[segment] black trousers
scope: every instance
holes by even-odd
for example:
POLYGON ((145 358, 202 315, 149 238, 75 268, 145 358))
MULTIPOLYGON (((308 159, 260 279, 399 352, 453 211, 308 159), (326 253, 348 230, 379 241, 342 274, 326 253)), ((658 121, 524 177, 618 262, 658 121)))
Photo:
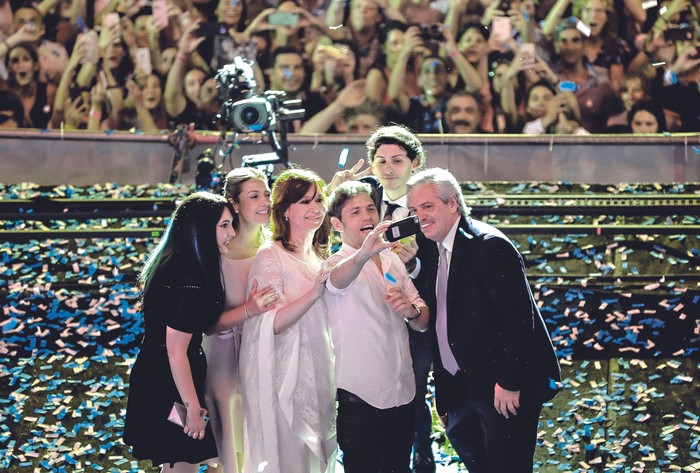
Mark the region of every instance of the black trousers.
POLYGON ((343 454, 343 465, 346 473, 410 473, 410 460, 414 431, 415 409, 413 400, 405 405, 387 409, 377 409, 353 394, 342 389, 338 389, 338 404, 337 427, 338 442, 343 454))
POLYGON ((446 433, 453 446, 470 473, 519 473, 532 472, 534 451, 536 444, 538 421, 541 410, 541 404, 529 405, 521 405, 516 416, 510 415, 508 420, 497 412, 492 402, 483 402, 466 399, 462 406, 448 410, 446 433))

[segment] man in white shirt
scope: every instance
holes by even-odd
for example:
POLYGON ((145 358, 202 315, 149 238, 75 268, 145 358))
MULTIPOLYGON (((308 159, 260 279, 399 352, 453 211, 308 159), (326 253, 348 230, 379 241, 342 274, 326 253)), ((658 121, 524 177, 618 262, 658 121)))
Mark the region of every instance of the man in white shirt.
POLYGON ((342 248, 327 261, 334 267, 327 282, 325 300, 328 305, 335 353, 335 374, 338 397, 337 431, 339 444, 344 454, 344 468, 347 473, 386 472, 408 472, 414 433, 414 411, 415 385, 406 322, 415 330, 424 331, 428 325, 428 310, 412 283, 402 260, 391 250, 392 244, 385 241, 383 236, 391 222, 379 222, 379 214, 372 196, 371 186, 358 182, 347 182, 340 185, 329 198, 328 209, 334 229, 342 235, 342 248))
MULTIPOLYGON (((406 127, 398 125, 379 127, 366 141, 367 159, 371 166, 374 177, 363 178, 373 185, 377 191, 377 206, 381 220, 397 221, 408 216, 407 195, 407 183, 413 174, 424 167, 426 160, 425 150, 417 136, 406 127)), ((412 468, 412 473, 435 473, 435 466, 432 448, 432 417, 426 397, 428 393, 428 376, 433 364, 431 338, 427 333, 409 331, 409 340, 416 386, 416 416, 412 468)), ((416 238, 397 245, 393 248, 404 262, 419 291, 423 291, 419 278, 421 247, 429 242, 420 234, 416 238)))

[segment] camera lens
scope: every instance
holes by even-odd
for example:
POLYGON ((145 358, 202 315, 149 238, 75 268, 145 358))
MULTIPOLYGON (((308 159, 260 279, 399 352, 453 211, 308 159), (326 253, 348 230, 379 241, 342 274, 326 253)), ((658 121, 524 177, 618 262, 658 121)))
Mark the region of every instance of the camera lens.
POLYGON ((247 107, 241 111, 241 118, 244 123, 249 124, 256 124, 260 118, 260 114, 257 108, 250 106, 252 107, 247 107))

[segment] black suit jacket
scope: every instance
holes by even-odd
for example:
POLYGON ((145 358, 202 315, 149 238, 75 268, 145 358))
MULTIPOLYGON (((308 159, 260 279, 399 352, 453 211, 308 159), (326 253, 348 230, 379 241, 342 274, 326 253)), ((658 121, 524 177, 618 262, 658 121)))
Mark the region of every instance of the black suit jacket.
POLYGON ((444 414, 448 409, 461 405, 466 398, 493 403, 495 383, 508 390, 521 391, 520 404, 537 404, 552 398, 556 393, 555 382, 560 381, 560 368, 550 339, 526 278, 522 257, 504 234, 490 225, 461 216, 460 229, 456 233, 448 278, 447 301, 447 327, 449 344, 460 368, 456 376, 452 376, 442 366, 435 333, 436 303, 435 289, 439 253, 436 243, 432 242, 422 252, 422 266, 421 275, 425 278, 423 296, 430 309, 434 352, 434 372, 438 413, 444 414))

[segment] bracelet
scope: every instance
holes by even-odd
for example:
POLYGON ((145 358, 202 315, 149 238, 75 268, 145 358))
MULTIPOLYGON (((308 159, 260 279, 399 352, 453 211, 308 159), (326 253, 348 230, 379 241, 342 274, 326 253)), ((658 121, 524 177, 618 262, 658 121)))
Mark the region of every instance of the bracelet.
POLYGON ((188 64, 189 62, 189 57, 185 56, 185 55, 178 53, 176 56, 176 60, 177 60, 184 64, 188 64))
POLYGON ((456 56, 460 55, 460 51, 456 49, 446 54, 449 56, 447 57, 453 58, 458 57, 456 56))
POLYGON ((412 307, 416 310, 416 314, 410 317, 405 317, 404 315, 404 319, 408 322, 413 321, 417 319, 422 315, 421 312, 421 311, 416 304, 412 304, 412 307))
POLYGON ((245 317, 246 319, 250 319, 251 317, 248 312, 247 309, 247 305, 246 307, 247 300, 243 305, 245 317))
POLYGON ((89 117, 94 118, 101 118, 102 114, 101 110, 93 109, 92 108, 89 112, 89 117))

